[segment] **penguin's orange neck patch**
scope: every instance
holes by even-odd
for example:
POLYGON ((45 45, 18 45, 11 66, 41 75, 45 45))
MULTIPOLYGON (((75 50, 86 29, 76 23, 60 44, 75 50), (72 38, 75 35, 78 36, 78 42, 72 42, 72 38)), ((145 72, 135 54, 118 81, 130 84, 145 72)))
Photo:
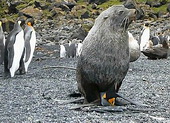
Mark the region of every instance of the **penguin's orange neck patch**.
POLYGON ((28 21, 27 25, 30 26, 32 26, 30 21, 29 23, 28 21))

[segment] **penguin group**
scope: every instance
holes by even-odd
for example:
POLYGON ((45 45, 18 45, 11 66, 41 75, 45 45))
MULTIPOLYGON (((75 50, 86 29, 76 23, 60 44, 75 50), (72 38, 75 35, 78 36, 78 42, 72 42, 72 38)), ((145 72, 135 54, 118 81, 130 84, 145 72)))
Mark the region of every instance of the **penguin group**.
POLYGON ((168 58, 168 56, 170 52, 169 48, 170 46, 170 37, 169 33, 170 31, 168 29, 164 30, 158 30, 156 31, 152 34, 150 30, 150 24, 146 22, 143 26, 143 28, 141 32, 139 37, 139 41, 138 41, 133 37, 132 33, 128 32, 129 40, 129 46, 130 58, 130 62, 134 62, 135 61, 139 58, 141 53, 142 53, 149 59, 155 60, 158 59, 164 59, 168 58))
POLYGON ((69 43, 61 44, 60 45, 60 58, 72 58, 79 57, 81 53, 82 49, 82 47, 83 43, 81 41, 77 43, 74 43, 70 41, 69 43))
POLYGON ((166 31, 160 30, 154 32, 154 34, 151 34, 149 24, 146 25, 145 24, 141 33, 140 40, 140 51, 146 56, 147 56, 148 59, 156 60, 157 59, 164 59, 168 58, 169 52, 169 37, 166 33, 166 31))
MULTIPOLYGON (((5 37, 3 34, 2 28, 0 28, 0 46, 4 48, 1 48, 1 56, 0 58, 2 58, 1 60, 4 64, 4 77, 14 77, 17 71, 19 71, 19 74, 24 74, 28 71, 28 67, 32 59, 35 48, 36 42, 36 35, 35 31, 33 27, 33 19, 29 19, 26 21, 26 25, 24 30, 22 29, 21 24, 22 21, 20 20, 16 21, 12 30, 7 36, 6 40, 5 42, 5 37)), ((1 26, 1 22, 0 24, 1 26)))

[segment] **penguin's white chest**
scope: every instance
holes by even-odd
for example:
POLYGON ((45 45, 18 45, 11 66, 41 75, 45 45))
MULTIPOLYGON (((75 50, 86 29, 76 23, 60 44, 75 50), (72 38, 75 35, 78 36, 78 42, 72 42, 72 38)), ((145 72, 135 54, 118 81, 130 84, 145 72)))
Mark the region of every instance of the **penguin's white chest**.
POLYGON ((143 32, 143 34, 141 36, 140 49, 142 51, 146 49, 147 49, 147 45, 149 41, 150 36, 150 32, 149 28, 146 28, 143 32))
POLYGON ((12 65, 10 69, 11 78, 12 77, 13 77, 15 73, 18 69, 20 64, 21 57, 23 53, 24 47, 24 43, 25 45, 24 40, 24 34, 23 30, 19 32, 16 36, 15 42, 13 46, 14 50, 14 53, 12 65))
POLYGON ((65 58, 66 56, 66 50, 64 46, 65 45, 60 45, 60 58, 65 58))
POLYGON ((77 58, 79 55, 80 57, 81 51, 82 53, 82 48, 83 44, 82 43, 78 43, 78 46, 76 50, 77 50, 76 53, 77 58))
POLYGON ((36 35, 35 31, 32 31, 31 37, 30 40, 30 51, 31 49, 30 53, 29 57, 30 56, 28 60, 28 61, 25 62, 25 71, 27 72, 28 71, 28 67, 33 57, 34 49, 35 51, 36 39, 36 35))

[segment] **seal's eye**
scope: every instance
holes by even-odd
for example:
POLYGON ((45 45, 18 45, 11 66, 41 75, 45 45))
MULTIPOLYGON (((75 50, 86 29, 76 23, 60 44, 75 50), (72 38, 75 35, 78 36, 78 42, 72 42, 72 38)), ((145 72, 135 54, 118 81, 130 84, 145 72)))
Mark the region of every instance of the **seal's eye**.
POLYGON ((124 11, 119 11, 118 15, 119 14, 120 15, 124 13, 124 11))

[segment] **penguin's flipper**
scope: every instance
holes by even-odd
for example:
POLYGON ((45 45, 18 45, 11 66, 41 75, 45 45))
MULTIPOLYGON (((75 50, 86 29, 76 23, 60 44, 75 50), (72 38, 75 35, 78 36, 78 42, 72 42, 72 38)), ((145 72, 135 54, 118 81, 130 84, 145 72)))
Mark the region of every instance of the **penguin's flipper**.
POLYGON ((24 30, 24 35, 25 33, 24 37, 25 41, 25 51, 26 49, 25 53, 26 51, 25 62, 27 62, 29 60, 31 52, 30 39, 31 39, 32 31, 27 29, 28 30, 24 30))
POLYGON ((14 49, 15 48, 11 47, 7 49, 8 51, 8 68, 9 70, 12 66, 14 55, 14 49))
POLYGON ((7 45, 8 59, 8 69, 10 69, 12 65, 14 56, 14 47, 13 46, 15 42, 16 38, 15 38, 17 34, 18 33, 11 35, 10 35, 8 40, 7 38, 8 45, 7 45))

